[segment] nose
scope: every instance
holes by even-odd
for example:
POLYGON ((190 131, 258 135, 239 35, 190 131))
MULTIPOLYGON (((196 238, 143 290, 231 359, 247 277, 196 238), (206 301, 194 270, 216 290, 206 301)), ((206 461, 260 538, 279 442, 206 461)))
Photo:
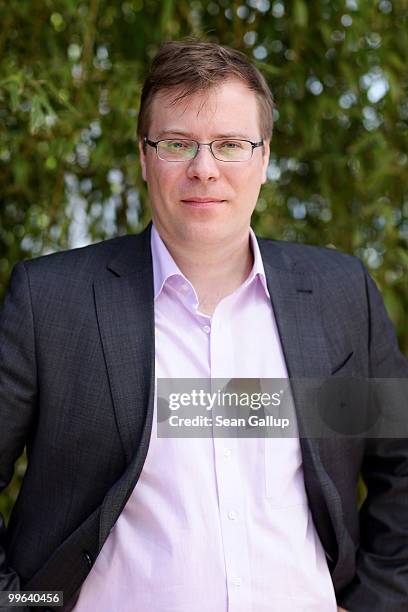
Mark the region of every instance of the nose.
POLYGON ((213 156, 210 149, 210 146, 206 144, 201 144, 195 158, 188 163, 187 174, 189 178, 204 181, 216 180, 220 174, 218 162, 213 156))

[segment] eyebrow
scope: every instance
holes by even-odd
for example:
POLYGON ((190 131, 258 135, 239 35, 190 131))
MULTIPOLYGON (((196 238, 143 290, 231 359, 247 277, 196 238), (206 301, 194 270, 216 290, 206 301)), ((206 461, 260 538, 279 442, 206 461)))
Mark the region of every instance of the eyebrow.
MULTIPOLYGON (((195 139, 191 134, 182 130, 176 129, 167 129, 159 132, 157 136, 158 140, 159 139, 166 136, 175 135, 182 136, 188 139, 195 139)), ((230 138, 234 139, 238 139, 251 140, 247 135, 241 133, 231 132, 227 132, 225 133, 217 134, 216 139, 230 138)))

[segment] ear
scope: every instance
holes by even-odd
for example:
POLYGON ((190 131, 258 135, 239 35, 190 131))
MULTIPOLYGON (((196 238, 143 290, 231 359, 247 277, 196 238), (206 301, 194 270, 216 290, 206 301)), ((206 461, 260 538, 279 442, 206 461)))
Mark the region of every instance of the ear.
POLYGON ((269 162, 270 154, 270 142, 265 140, 262 155, 263 153, 262 166, 262 184, 266 183, 267 181, 267 171, 269 162))
POLYGON ((147 181, 146 158, 145 145, 144 147, 143 139, 139 139, 138 145, 139 147, 140 163, 142 172, 142 176, 144 181, 147 181))

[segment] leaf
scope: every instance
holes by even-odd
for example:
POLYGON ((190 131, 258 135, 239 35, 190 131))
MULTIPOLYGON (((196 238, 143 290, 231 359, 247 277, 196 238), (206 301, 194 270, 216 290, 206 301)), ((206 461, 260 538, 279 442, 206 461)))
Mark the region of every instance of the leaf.
POLYGON ((400 298, 397 292, 391 287, 384 287, 382 293, 386 307, 388 313, 392 321, 397 325, 403 318, 405 316, 404 307, 400 298))
POLYGON ((43 111, 41 100, 39 96, 34 96, 31 104, 30 121, 30 130, 32 134, 37 133, 41 127, 45 124, 45 115, 43 111))
POLYGON ((49 91, 58 103, 63 105, 64 107, 68 109, 73 113, 81 117, 80 109, 78 109, 73 105, 69 101, 65 96, 62 96, 60 91, 54 85, 49 79, 45 85, 49 91))
POLYGON ((257 67, 261 72, 275 76, 276 75, 280 75, 282 72, 282 68, 273 64, 259 61, 258 61, 256 62, 255 62, 257 67))
POLYGON ((162 7, 160 23, 161 30, 163 34, 167 32, 171 23, 172 18, 174 10, 174 0, 163 0, 162 7))
POLYGON ((387 60, 392 67, 398 71, 404 72, 406 69, 406 65, 401 57, 396 53, 392 52, 388 52, 387 56, 387 60))
POLYGON ((18 108, 20 93, 20 84, 16 81, 12 81, 10 84, 9 88, 10 92, 10 100, 11 108, 13 112, 16 112, 18 108))
POLYGON ((389 84, 389 90, 391 98, 394 103, 398 103, 400 100, 403 94, 402 90, 399 76, 394 74, 394 71, 390 69, 385 69, 384 71, 388 80, 389 84))
POLYGON ((308 23, 308 9, 306 3, 302 0, 296 0, 294 7, 294 21, 296 25, 302 28, 306 27, 308 23))
POLYGON ((403 247, 398 247, 395 252, 395 255, 397 255, 401 263, 405 268, 407 271, 408 269, 408 252, 407 250, 402 248, 403 247))

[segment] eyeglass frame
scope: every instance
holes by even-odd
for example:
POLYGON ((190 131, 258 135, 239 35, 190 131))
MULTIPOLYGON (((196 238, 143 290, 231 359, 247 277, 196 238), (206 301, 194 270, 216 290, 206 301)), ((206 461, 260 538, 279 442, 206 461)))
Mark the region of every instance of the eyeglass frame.
POLYGON ((156 150, 157 159, 171 163, 180 163, 194 160, 197 156, 201 146, 209 146, 212 155, 215 160, 226 163, 242 163, 246 161, 250 161, 252 158, 254 149, 261 146, 264 146, 264 141, 262 140, 256 143, 249 140, 236 138, 224 138, 215 139, 209 143, 200 142, 193 139, 173 139, 169 138, 165 139, 160 139, 157 141, 152 141, 145 136, 142 141, 146 144, 148 144, 156 150), (213 142, 227 140, 250 143, 252 147, 250 159, 246 160, 222 160, 216 157, 212 148, 213 142), (170 160, 159 157, 158 148, 158 143, 165 141, 171 141, 174 140, 194 142, 198 145, 194 157, 184 160, 170 160))

